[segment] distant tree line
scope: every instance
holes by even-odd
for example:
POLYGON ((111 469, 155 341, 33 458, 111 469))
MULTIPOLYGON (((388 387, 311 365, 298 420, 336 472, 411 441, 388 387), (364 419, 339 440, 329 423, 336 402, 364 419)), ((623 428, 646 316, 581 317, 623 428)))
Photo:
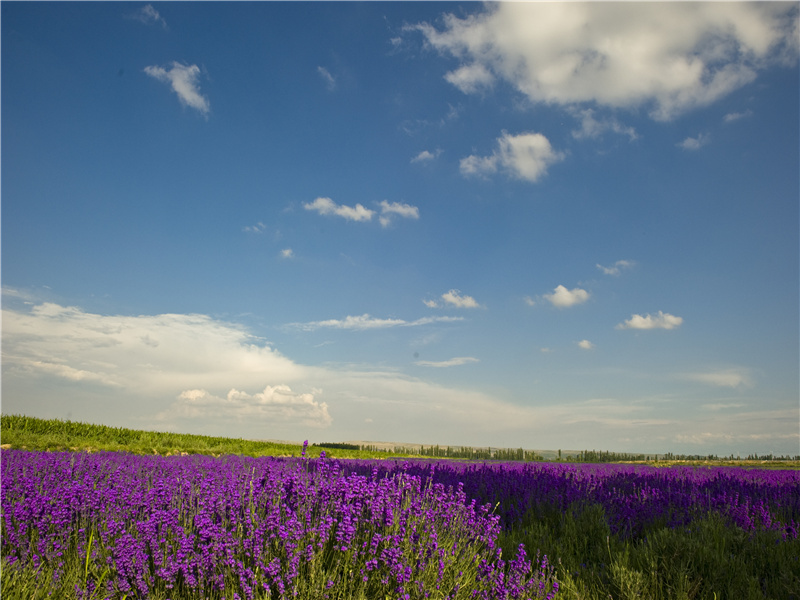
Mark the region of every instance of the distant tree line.
POLYGON ((484 448, 441 446, 437 445, 428 447, 422 446, 417 448, 403 447, 395 447, 391 449, 381 448, 371 445, 361 445, 360 450, 376 452, 389 452, 397 454, 416 455, 427 457, 479 460, 520 461, 532 462, 544 460, 542 456, 533 451, 518 449, 509 449, 488 447, 484 448))
POLYGON ((359 450, 360 446, 359 445, 344 443, 331 443, 325 442, 323 443, 315 443, 314 445, 321 448, 335 449, 346 450, 359 450))
MULTIPOLYGON (((422 457, 529 462, 544 461, 544 457, 536 452, 522 449, 484 447, 480 448, 462 446, 456 447, 434 445, 429 447, 398 447, 388 448, 371 445, 329 444, 316 444, 321 447, 356 449, 374 452, 383 452, 402 455, 417 455, 422 457)), ((692 455, 668 453, 660 454, 627 453, 591 450, 585 450, 576 454, 568 454, 562 458, 562 452, 558 449, 558 457, 553 459, 560 461, 592 463, 630 462, 637 461, 646 462, 658 460, 677 461, 721 461, 752 460, 775 461, 800 461, 800 456, 765 454, 767 455, 750 454, 744 459, 738 456, 721 457, 715 454, 702 455, 696 454, 692 455)))

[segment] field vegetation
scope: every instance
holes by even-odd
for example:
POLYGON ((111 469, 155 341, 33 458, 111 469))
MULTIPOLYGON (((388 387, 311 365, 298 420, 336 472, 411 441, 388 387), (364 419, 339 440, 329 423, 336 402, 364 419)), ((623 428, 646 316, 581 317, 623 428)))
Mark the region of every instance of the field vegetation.
POLYGON ((800 474, 795 460, 755 460, 728 468, 696 456, 694 462, 661 459, 647 465, 533 461, 513 462, 394 458, 397 454, 327 441, 310 447, 201 436, 138 431, 87 424, 2 415, 2 448, 2 598, 209 600, 315 599, 544 598, 579 600, 800 600, 800 474))

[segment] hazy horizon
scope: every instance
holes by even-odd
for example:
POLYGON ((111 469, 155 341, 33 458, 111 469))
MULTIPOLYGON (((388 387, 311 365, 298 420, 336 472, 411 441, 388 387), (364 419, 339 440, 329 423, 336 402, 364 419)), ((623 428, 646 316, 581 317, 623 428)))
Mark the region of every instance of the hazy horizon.
POLYGON ((474 447, 575 448, 644 453, 796 455, 800 450, 800 90, 797 3, 271 3, 11 3, 2 3, 2 411, 128 427, 258 439, 381 440, 474 447))

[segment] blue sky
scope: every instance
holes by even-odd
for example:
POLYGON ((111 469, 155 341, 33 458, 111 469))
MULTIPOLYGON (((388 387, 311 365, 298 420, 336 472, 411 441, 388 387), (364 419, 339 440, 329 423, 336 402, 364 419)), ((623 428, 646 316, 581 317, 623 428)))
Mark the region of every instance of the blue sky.
POLYGON ((796 3, 533 4, 419 3, 2 3, 2 411, 142 428, 260 438, 323 441, 359 440, 705 454, 800 453, 798 369, 798 114, 798 13, 796 3))

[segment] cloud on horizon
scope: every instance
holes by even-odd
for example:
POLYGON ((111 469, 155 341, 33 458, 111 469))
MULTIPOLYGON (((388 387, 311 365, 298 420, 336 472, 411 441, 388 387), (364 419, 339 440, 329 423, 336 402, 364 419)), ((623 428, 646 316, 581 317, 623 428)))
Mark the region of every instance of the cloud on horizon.
MULTIPOLYGON (((168 314, 132 316, 91 314, 75 307, 43 302, 14 311, 5 301, 2 311, 3 337, 3 410, 36 416, 70 418, 117 426, 260 439, 308 439, 309 428, 340 439, 381 439, 408 442, 519 446, 534 438, 545 447, 559 448, 565 439, 579 439, 599 447, 616 438, 620 450, 675 451, 678 442, 709 444, 722 434, 719 453, 736 451, 736 443, 746 443, 748 452, 778 440, 783 449, 797 445, 796 409, 748 412, 732 405, 721 411, 708 406, 676 415, 666 411, 666 404, 615 399, 592 399, 549 404, 527 400, 520 405, 473 389, 449 387, 384 369, 302 365, 286 357, 241 326, 198 314, 168 314)), ((22 305, 30 295, 5 289, 3 298, 22 305)), ((448 362, 467 364, 474 357, 458 357, 439 363, 443 369, 448 362)))
POLYGON ((375 318, 366 313, 359 316, 348 316, 343 319, 332 319, 321 321, 315 321, 303 323, 292 323, 287 325, 287 327, 296 328, 305 331, 312 331, 317 329, 324 328, 359 330, 382 329, 394 327, 414 327, 439 322, 449 322, 462 321, 464 317, 427 317, 418 319, 414 321, 408 321, 401 319, 385 319, 375 318))
POLYGON ((479 359, 472 357, 455 357, 451 359, 443 361, 417 361, 413 364, 420 366, 439 368, 444 368, 454 366, 460 366, 466 364, 479 362, 479 359))

